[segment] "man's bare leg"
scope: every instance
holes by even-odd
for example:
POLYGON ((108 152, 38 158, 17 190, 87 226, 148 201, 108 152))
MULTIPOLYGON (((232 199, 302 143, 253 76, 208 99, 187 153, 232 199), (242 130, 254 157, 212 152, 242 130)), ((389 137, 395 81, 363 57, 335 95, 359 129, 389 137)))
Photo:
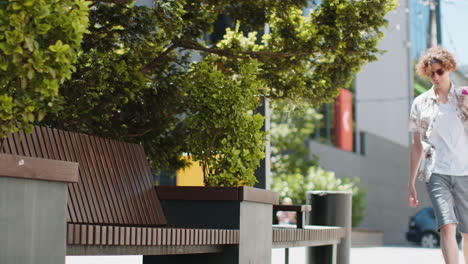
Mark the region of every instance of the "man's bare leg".
MULTIPOLYGON (((456 240, 456 223, 450 223, 445 225, 440 228, 440 244, 445 262, 445 264, 459 264, 459 253, 458 246, 456 240)), ((465 263, 467 263, 466 261, 465 259, 465 263)), ((464 251, 465 253, 465 248, 464 251)))
POLYGON ((465 264, 468 264, 468 234, 466 233, 460 233, 462 234, 463 242, 463 250, 464 260, 465 264))

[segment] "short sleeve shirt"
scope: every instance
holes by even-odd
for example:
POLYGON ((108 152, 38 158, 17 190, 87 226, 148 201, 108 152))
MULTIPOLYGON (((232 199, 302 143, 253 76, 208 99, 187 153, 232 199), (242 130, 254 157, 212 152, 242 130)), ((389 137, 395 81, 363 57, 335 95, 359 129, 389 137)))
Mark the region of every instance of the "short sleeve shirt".
MULTIPOLYGON (((431 135, 433 131, 435 120, 439 112, 439 103, 433 87, 432 88, 414 99, 410 112, 409 123, 409 132, 419 132, 421 136, 421 143, 425 154, 425 158, 421 164, 419 171, 419 179, 428 182, 433 172, 436 160, 437 160, 437 153, 431 139, 431 135)), ((461 94, 461 87, 456 88, 452 83, 448 96, 448 103, 456 106, 457 115, 462 122, 464 129, 468 132, 468 109, 463 109, 458 106, 458 98, 461 94)))
POLYGON ((446 103, 444 104, 439 104, 439 112, 435 120, 433 131, 431 134, 431 139, 437 151, 438 157, 433 172, 439 174, 455 176, 468 176, 468 131, 464 129, 463 124, 457 114, 456 109, 456 105, 446 103))

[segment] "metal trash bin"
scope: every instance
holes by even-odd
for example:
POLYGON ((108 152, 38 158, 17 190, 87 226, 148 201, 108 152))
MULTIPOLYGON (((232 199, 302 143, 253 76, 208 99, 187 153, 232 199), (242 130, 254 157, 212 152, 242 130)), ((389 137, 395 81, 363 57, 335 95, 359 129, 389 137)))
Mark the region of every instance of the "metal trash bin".
MULTIPOLYGON (((308 191, 306 195, 307 201, 306 203, 312 206, 312 211, 306 215, 306 225, 338 226, 346 228, 346 235, 337 246, 337 260, 336 264, 350 264, 351 230, 352 198, 352 191, 308 191)), ((332 259, 333 253, 333 246, 319 246, 307 248, 306 263, 311 264, 335 264, 332 259)))

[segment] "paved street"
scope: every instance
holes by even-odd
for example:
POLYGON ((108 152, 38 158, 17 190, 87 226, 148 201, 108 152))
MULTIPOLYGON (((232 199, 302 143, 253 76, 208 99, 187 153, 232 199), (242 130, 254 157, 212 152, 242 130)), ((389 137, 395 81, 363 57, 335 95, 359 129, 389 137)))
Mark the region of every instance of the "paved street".
MULTIPOLYGON (((351 264, 396 264, 413 264, 417 263, 432 264, 444 264, 440 249, 427 249, 416 247, 373 247, 371 248, 352 248, 351 253, 351 264)), ((66 257, 66 264, 141 264, 141 256, 120 256, 118 257, 66 257)), ((290 250, 290 264, 301 264, 305 263, 304 256, 305 252, 304 248, 294 248, 290 250)), ((284 264, 284 250, 280 249, 274 249, 272 256, 272 264, 284 264)), ((460 253, 461 258, 459 263, 463 263, 462 253, 460 253)))

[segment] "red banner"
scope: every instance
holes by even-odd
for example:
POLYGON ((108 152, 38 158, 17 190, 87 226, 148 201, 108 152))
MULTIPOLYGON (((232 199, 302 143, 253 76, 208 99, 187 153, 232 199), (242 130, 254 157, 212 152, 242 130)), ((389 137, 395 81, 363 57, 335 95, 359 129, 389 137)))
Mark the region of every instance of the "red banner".
POLYGON ((353 124, 352 101, 352 93, 345 89, 340 89, 340 94, 335 100, 335 145, 339 148, 346 151, 353 151, 353 124))

